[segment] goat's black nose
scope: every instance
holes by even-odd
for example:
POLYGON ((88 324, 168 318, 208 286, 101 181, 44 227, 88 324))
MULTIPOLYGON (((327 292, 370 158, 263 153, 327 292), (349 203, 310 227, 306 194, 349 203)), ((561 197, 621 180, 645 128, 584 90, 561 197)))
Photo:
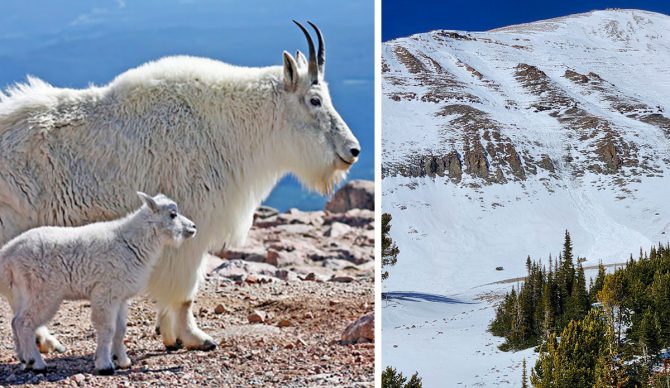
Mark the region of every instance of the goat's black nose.
POLYGON ((360 151, 358 148, 352 148, 351 147, 350 152, 354 157, 357 157, 359 155, 360 151))

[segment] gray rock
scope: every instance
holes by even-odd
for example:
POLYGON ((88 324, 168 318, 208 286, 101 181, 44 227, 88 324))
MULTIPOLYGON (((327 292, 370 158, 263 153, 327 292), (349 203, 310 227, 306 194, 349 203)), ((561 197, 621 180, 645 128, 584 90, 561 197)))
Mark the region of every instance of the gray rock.
POLYGON ((237 260, 224 260, 222 264, 211 272, 222 277, 231 279, 237 281, 244 281, 248 275, 259 275, 274 276, 276 272, 276 267, 270 264, 254 262, 250 262, 236 259, 237 260))
POLYGON ((282 224, 294 224, 315 225, 317 226, 323 223, 323 211, 307 212, 301 211, 292 207, 288 212, 277 215, 277 220, 282 224))
POLYGON ((348 225, 338 222, 333 222, 329 228, 328 228, 324 234, 326 237, 337 238, 346 234, 350 232, 352 228, 348 225))
POLYGON ((361 317, 349 325, 342 334, 341 339, 341 344, 348 344, 368 342, 374 342, 374 313, 372 312, 361 317))
POLYGON ((273 266, 280 268, 288 266, 292 266, 305 264, 306 261, 304 256, 297 251, 278 251, 273 249, 269 249, 267 253, 266 260, 267 263, 273 266))
POLYGON ((334 276, 330 279, 329 280, 330 282, 349 283, 354 281, 355 280, 353 277, 349 276, 334 276))
POLYGON ((374 211, 369 210, 365 209, 351 209, 344 213, 332 214, 326 217, 325 224, 331 224, 334 222, 340 222, 348 225, 354 227, 368 227, 373 230, 374 226, 374 211))
POLYGON ((325 210, 334 213, 342 213, 352 209, 363 209, 374 210, 374 182, 363 180, 354 180, 349 182, 335 193, 333 197, 326 205, 325 210))

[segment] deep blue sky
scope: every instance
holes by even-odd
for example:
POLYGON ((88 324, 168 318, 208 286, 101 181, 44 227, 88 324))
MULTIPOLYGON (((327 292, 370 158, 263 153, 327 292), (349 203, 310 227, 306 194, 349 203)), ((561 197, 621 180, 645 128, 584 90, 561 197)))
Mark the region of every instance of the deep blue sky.
POLYGON ((536 0, 418 0, 382 0, 382 37, 383 41, 438 29, 477 31, 484 31, 499 27, 589 11, 596 9, 615 8, 634 8, 658 12, 670 15, 670 1, 663 0, 536 0))
MULTIPOLYGON (((350 178, 374 179, 374 0, 342 0, 338 1, 290 0, 277 1, 259 0, 71 0, 64 2, 49 0, 0 0, 0 88, 24 80, 28 73, 60 87, 84 88, 91 83, 106 84, 119 73, 148 61, 168 55, 184 54, 208 57, 240 65, 253 66, 280 65, 282 61, 282 50, 307 52, 305 38, 290 19, 315 21, 325 34, 328 61, 326 74, 335 106, 361 142, 362 150, 360 161, 351 169, 350 178)), ((311 209, 322 209, 327 198, 302 189, 295 179, 287 176, 274 191, 266 203, 283 210, 292 207, 311 209)))

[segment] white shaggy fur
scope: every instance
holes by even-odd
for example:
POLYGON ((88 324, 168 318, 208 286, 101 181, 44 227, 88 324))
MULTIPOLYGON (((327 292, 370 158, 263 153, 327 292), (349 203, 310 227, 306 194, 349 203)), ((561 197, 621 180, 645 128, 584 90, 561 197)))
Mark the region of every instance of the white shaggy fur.
POLYGON ((97 348, 95 356, 95 369, 102 374, 109 374, 114 372, 113 355, 118 367, 127 368, 132 364, 125 351, 123 343, 126 327, 127 301, 145 287, 152 269, 165 245, 179 246, 184 239, 195 235, 195 224, 178 213, 176 203, 161 194, 154 198, 138 193, 145 202, 145 206, 119 220, 100 222, 78 227, 39 227, 25 232, 13 239, 0 250, 0 292, 8 297, 13 311, 12 327, 17 355, 26 368, 43 371, 46 367, 35 342, 36 330, 53 318, 61 302, 66 299, 87 299, 91 301, 92 319, 97 334, 97 348))
POLYGON ((190 349, 212 349, 214 341, 197 327, 191 309, 201 275, 202 256, 208 250, 242 243, 252 223, 253 212, 282 176, 292 172, 308 187, 324 193, 329 192, 357 159, 359 143, 333 107, 322 72, 316 82, 310 78, 304 57, 299 54, 297 60, 284 51, 284 66, 257 68, 239 67, 208 59, 189 57, 168 57, 125 72, 105 86, 78 90, 56 88, 33 78, 0 94, 0 244, 28 229, 40 225, 80 225, 88 222, 113 219, 132 209, 135 197, 132 186, 147 192, 163 192, 176 200, 204 232, 175 249, 166 248, 164 261, 152 273, 148 290, 157 303, 161 333, 166 347, 176 346, 179 341, 190 349))

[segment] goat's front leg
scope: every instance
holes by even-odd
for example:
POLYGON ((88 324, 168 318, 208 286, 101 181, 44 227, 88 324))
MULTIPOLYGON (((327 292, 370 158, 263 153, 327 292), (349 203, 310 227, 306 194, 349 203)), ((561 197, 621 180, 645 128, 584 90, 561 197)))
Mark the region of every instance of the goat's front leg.
POLYGON ((46 365, 36 345, 34 334, 36 326, 35 321, 29 311, 24 310, 17 313, 13 318, 11 323, 16 343, 16 348, 19 359, 23 365, 24 369, 31 369, 37 372, 42 372, 46 370, 46 365))
POLYGON ((127 317, 127 309, 128 303, 124 300, 121 304, 117 313, 116 322, 116 328, 113 340, 112 351, 114 364, 119 368, 125 369, 130 367, 131 361, 125 350, 124 339, 126 331, 127 317))
POLYGON ((37 347, 35 334, 37 329, 43 325, 54 316, 61 302, 56 295, 42 293, 39 285, 33 285, 34 289, 30 290, 17 285, 15 288, 17 295, 15 295, 16 299, 13 303, 13 307, 15 314, 12 320, 12 327, 17 348, 17 352, 20 360, 26 369, 31 369, 36 372, 45 372, 47 367, 37 347), (34 294, 41 294, 39 298, 35 297, 34 294))
POLYGON ((210 351, 216 348, 216 344, 211 337, 198 328, 197 324, 193 315, 192 308, 192 300, 187 300, 176 307, 176 327, 179 339, 187 349, 194 350, 199 350, 210 351))
POLYGON ((118 311, 119 311, 119 303, 106 300, 97 300, 91 299, 92 317, 92 321, 97 337, 97 347, 95 355, 95 369, 98 374, 103 375, 111 375, 115 373, 115 368, 111 356, 113 338, 115 334, 118 311))

